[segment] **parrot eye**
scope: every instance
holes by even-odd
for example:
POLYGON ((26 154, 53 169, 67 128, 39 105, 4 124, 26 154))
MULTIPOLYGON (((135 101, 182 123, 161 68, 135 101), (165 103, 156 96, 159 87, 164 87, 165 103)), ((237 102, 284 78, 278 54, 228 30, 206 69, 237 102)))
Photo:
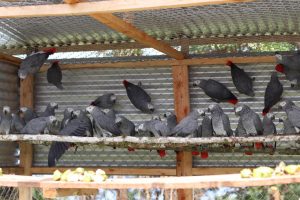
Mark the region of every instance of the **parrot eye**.
POLYGON ((280 105, 282 107, 284 107, 286 104, 286 102, 281 102, 280 105))
POLYGON ((240 112, 242 109, 242 107, 237 107, 236 110, 236 112, 240 112))

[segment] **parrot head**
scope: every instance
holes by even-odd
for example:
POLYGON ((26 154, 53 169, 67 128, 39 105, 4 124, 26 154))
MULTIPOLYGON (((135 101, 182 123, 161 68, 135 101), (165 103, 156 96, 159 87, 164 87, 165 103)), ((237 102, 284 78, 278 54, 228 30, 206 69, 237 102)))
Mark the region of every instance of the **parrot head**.
POLYGON ((154 112, 155 109, 154 108, 153 104, 149 103, 147 104, 147 108, 148 108, 150 112, 154 112))
POLYGON ((161 121, 161 120, 160 116, 156 115, 154 115, 153 117, 152 115, 152 120, 157 120, 161 121))
POLYGON ((89 114, 90 113, 94 110, 95 106, 91 105, 87 107, 86 110, 89 114))
POLYGON ((24 113, 29 109, 26 107, 21 107, 19 111, 22 113, 24 113))
POLYGON ((73 108, 67 108, 67 112, 71 113, 75 110, 73 108))
POLYGON ((51 102, 50 105, 52 108, 57 109, 58 109, 58 104, 54 102, 51 102))
POLYGON ((275 120, 275 115, 271 113, 269 113, 265 116, 268 118, 272 120, 275 120))
POLYGON ((240 115, 240 114, 243 109, 243 107, 241 106, 239 106, 235 108, 235 113, 236 115, 240 115))
POLYGON ((53 123, 57 121, 56 117, 54 116, 50 116, 49 119, 51 123, 53 123))
POLYGON ((6 115, 10 113, 10 107, 8 106, 4 106, 3 109, 3 113, 6 115))
POLYGON ((28 73, 26 70, 20 69, 19 68, 18 73, 19 78, 23 80, 27 77, 28 73))
POLYGON ((283 55, 279 54, 279 52, 275 52, 275 56, 277 60, 282 61, 282 56, 283 55))
POLYGON ((201 109, 197 109, 198 114, 201 116, 205 116, 205 111, 201 109))
POLYGON ((73 111, 74 116, 78 118, 80 116, 81 112, 81 110, 75 110, 77 111, 73 111))
POLYGON ((199 86, 201 82, 200 80, 197 80, 193 82, 193 86, 196 87, 194 86, 199 86))
POLYGON ((110 97, 110 99, 112 102, 116 102, 116 97, 117 99, 116 95, 112 94, 110 97))
POLYGON ((172 115, 172 112, 169 112, 169 111, 165 113, 164 112, 163 117, 165 117, 166 118, 172 115))
POLYGON ((117 124, 121 124, 123 120, 122 119, 122 118, 118 116, 117 118, 116 116, 115 123, 117 124))
POLYGON ((146 127, 145 127, 144 123, 143 123, 139 125, 137 130, 139 130, 136 132, 141 131, 146 131, 146 127))
POLYGON ((281 64, 277 64, 275 68, 275 69, 277 72, 284 73, 285 70, 284 71, 285 67, 284 69, 284 65, 281 64))

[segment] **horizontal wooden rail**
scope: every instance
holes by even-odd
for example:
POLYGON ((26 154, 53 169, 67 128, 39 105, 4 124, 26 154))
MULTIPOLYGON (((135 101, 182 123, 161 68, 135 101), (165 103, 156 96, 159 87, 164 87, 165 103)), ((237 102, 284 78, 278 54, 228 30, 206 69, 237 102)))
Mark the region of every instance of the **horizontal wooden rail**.
MULTIPOLYGON (((87 64, 89 63, 81 64, 60 64, 62 70, 91 68, 89 69, 98 68, 113 68, 134 67, 138 68, 149 67, 164 67, 169 66, 169 67, 173 66, 196 65, 215 65, 219 64, 220 65, 224 64, 224 67, 228 59, 235 63, 239 64, 263 63, 276 63, 275 56, 254 56, 244 57, 233 57, 211 58, 195 58, 180 60, 159 60, 145 61, 125 62, 103 63, 93 63, 87 64)), ((50 66, 46 65, 39 70, 42 72, 46 71, 50 66)))
POLYGON ((0 18, 12 18, 35 17, 58 16, 91 15, 89 14, 104 13, 127 12, 134 11, 151 10, 158 9, 177 8, 197 6, 213 5, 220 4, 233 3, 250 2, 254 0, 167 0, 169 1, 162 0, 148 1, 126 0, 105 0, 107 1, 88 2, 84 2, 70 5, 68 4, 41 5, 24 6, 0 7, 0 18))
POLYGON ((125 137, 120 136, 118 137, 105 137, 101 138, 95 137, 86 137, 66 136, 44 135, 0 135, 0 141, 26 141, 30 143, 37 144, 42 144, 51 142, 55 141, 62 142, 67 142, 76 143, 77 145, 84 144, 91 144, 116 147, 126 148, 129 146, 134 148, 149 149, 163 149, 161 148, 171 149, 182 148, 196 146, 206 144, 225 144, 260 142, 282 142, 291 141, 295 142, 300 140, 300 135, 283 135, 271 136, 249 137, 222 137, 200 138, 190 138, 168 137, 161 137, 157 138, 153 137, 133 137, 129 136, 125 137))

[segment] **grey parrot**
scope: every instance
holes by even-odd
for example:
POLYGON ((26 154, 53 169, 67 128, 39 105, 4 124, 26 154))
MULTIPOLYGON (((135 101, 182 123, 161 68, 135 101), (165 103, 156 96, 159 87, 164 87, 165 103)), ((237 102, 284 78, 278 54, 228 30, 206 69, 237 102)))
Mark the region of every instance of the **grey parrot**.
POLYGON ((276 72, 272 72, 270 81, 267 86, 265 91, 264 102, 264 108, 262 112, 262 115, 265 116, 275 104, 279 102, 281 98, 283 91, 283 87, 278 78, 276 72))
POLYGON ((210 116, 206 115, 204 116, 203 117, 203 118, 201 126, 201 137, 213 137, 213 131, 212 120, 210 116))
POLYGON ((20 108, 20 112, 23 116, 23 118, 26 124, 33 119, 38 117, 38 115, 30 108, 26 107, 22 107, 20 108))
POLYGON ((300 128, 300 108, 294 104, 291 100, 285 100, 279 104, 280 109, 281 108, 286 112, 287 116, 288 119, 291 123, 296 129, 296 130, 300 128))
POLYGON ((209 106, 208 111, 211 112, 211 116, 212 124, 214 135, 220 137, 229 136, 233 136, 233 131, 232 131, 228 115, 225 114, 223 110, 220 106, 219 104, 213 104, 209 106))
POLYGON ((132 104, 138 109, 145 113, 153 113, 155 109, 154 108, 153 104, 151 102, 151 98, 146 92, 146 91, 139 86, 129 82, 126 79, 125 81, 124 79, 123 84, 126 89, 127 95, 132 104))
POLYGON ((3 112, 1 114, 0 131, 1 134, 4 134, 8 135, 10 133, 11 129, 12 120, 11 111, 9 106, 4 106, 3 108, 3 112))
POLYGON ((226 86, 219 82, 212 79, 207 79, 209 80, 198 80, 194 82, 193 81, 193 86, 198 86, 203 90, 205 94, 211 98, 212 98, 213 101, 218 102, 226 102, 230 103, 234 105, 238 103, 238 99, 237 98, 226 86))
POLYGON ((300 67, 299 70, 294 70, 287 67, 282 64, 277 64, 275 68, 276 71, 281 73, 285 74, 286 79, 289 80, 292 88, 296 87, 299 88, 300 86, 300 67))
POLYGON ((164 118, 165 116, 167 120, 167 125, 170 130, 172 131, 177 124, 177 116, 172 112, 167 112, 164 114, 164 118))
POLYGON ((13 133, 20 133, 23 128, 24 128, 25 124, 25 122, 23 118, 20 118, 20 116, 18 114, 12 113, 12 117, 11 128, 13 133))
MULTIPOLYGON (((262 135, 263 133, 263 125, 261 120, 258 114, 253 111, 250 107, 246 105, 244 105, 237 107, 235 110, 235 114, 240 117, 239 121, 240 127, 243 127, 244 129, 242 133, 245 136, 253 136, 262 135)), ((263 144, 259 142, 255 143, 255 148, 259 149, 263 148, 263 144)))
POLYGON ((22 62, 19 69, 18 74, 18 75, 20 79, 24 79, 30 74, 34 74, 38 72, 42 66, 46 61, 48 59, 49 55, 53 54, 57 51, 56 50, 55 48, 50 48, 52 49, 49 49, 38 52, 33 53, 26 57, 22 62))
POLYGON ((281 54, 277 52, 275 53, 275 57, 277 61, 278 64, 281 64, 293 70, 300 70, 300 52, 298 52, 300 51, 296 52, 292 55, 281 55, 281 54))
POLYGON ((229 66, 231 70, 231 74, 233 82, 236 88, 240 93, 253 97, 255 96, 253 89, 253 80, 244 70, 240 68, 235 64, 230 61, 228 61, 227 64, 229 66))
MULTIPOLYGON (((240 117, 238 121, 238 123, 237 127, 235 131, 235 136, 238 137, 246 137, 248 136, 246 131, 244 127, 243 128, 242 118, 240 117)), ((254 143, 243 143, 239 145, 241 146, 241 147, 245 149, 248 149, 253 148, 254 143)), ((249 149, 249 151, 245 151, 245 154, 248 155, 252 155, 252 153, 249 149)))
POLYGON ((50 117, 40 117, 33 119, 25 125, 25 126, 21 131, 22 134, 39 134, 43 132, 47 126, 51 125, 52 124, 58 120, 53 116, 48 116, 50 117))
MULTIPOLYGON (((74 113, 75 118, 70 120, 70 121, 59 133, 59 135, 66 136, 79 136, 81 137, 92 136, 91 130, 91 122, 84 111, 76 110, 74 113)), ((74 144, 66 142, 53 142, 50 147, 50 149, 48 155, 48 166, 51 167, 55 166, 56 163, 61 157, 69 147, 74 146, 74 144)))
MULTIPOLYGON (((269 114, 265 115, 262 122, 263 126, 263 135, 265 136, 272 135, 276 135, 277 133, 276 127, 273 121, 275 120, 275 115, 268 113, 269 114)), ((272 149, 272 151, 274 151, 276 147, 276 142, 266 142, 268 143, 264 143, 264 146, 268 148, 272 149)))
POLYGON ((55 116, 55 110, 58 109, 58 104, 54 102, 52 102, 48 104, 45 110, 40 116, 41 117, 55 116))
POLYGON ((167 125, 159 119, 155 118, 153 119, 145 122, 138 127, 138 130, 144 132, 149 132, 152 136, 157 137, 168 137, 171 132, 167 125))
POLYGON ((115 119, 106 115, 103 111, 100 110, 100 108, 94 106, 90 106, 86 108, 86 111, 90 113, 95 122, 96 125, 101 128, 109 132, 115 136, 119 136, 122 134, 120 130, 116 124, 115 123, 115 119))
POLYGON ((283 124, 283 134, 289 135, 296 134, 297 132, 295 128, 292 124, 287 118, 285 119, 280 118, 279 121, 280 122, 284 123, 283 124))
POLYGON ((127 117, 122 116, 118 116, 118 118, 117 116, 115 122, 117 126, 124 136, 135 136, 135 127, 134 123, 126 118, 127 117))
POLYGON ((69 122, 74 116, 73 115, 74 110, 71 108, 67 108, 64 110, 63 119, 64 120, 62 120, 60 129, 63 129, 69 122))
POLYGON ((116 102, 116 98, 117 99, 115 94, 111 93, 107 93, 107 94, 102 95, 97 98, 97 99, 92 102, 91 103, 90 105, 96 106, 103 109, 109 109, 113 107, 116 102))
POLYGON ((64 89, 62 83, 62 72, 60 67, 58 63, 58 61, 56 61, 52 63, 50 68, 48 68, 47 73, 47 79, 48 83, 55 85, 58 89, 64 89))
POLYGON ((189 115, 182 119, 174 128, 171 133, 171 135, 173 135, 181 137, 194 136, 197 134, 198 128, 198 121, 199 116, 203 116, 204 115, 204 111, 199 109, 197 110, 195 110, 189 113, 189 115))

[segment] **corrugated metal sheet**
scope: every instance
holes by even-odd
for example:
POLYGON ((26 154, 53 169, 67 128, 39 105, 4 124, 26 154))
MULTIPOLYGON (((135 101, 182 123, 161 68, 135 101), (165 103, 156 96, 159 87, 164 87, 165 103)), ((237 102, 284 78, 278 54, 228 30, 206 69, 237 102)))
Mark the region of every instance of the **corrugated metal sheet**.
MULTIPOLYGON (((2 111, 2 107, 6 105, 10 106, 13 112, 14 112, 18 109, 19 105, 19 92, 18 87, 17 68, 13 65, 2 62, 0 62, 0 103, 1 113, 2 111)), ((19 160, 19 154, 18 147, 17 143, 7 142, 0 142, 0 165, 1 167, 6 166, 14 166, 18 164, 19 160)))
MULTIPOLYGON (((192 82, 199 79, 207 79, 212 78, 226 85, 238 98, 240 104, 247 104, 256 112, 260 115, 263 108, 264 94, 266 86, 270 79, 270 75, 274 68, 274 64, 240 64, 239 66, 249 72, 250 76, 255 77, 254 85, 255 97, 253 98, 238 93, 232 81, 229 67, 222 65, 211 65, 190 67, 190 86, 191 108, 194 109, 198 108, 205 109, 214 102, 207 97, 199 87, 193 87, 192 82)), ((295 162, 300 159, 300 155, 281 155, 255 154, 251 156, 246 156, 241 153, 226 153, 224 148, 224 152, 216 153, 211 153, 209 159, 202 160, 200 157, 194 157, 194 167, 211 166, 254 166, 266 164, 273 165, 278 164, 278 162, 282 160, 288 163, 295 162)), ((284 86, 284 91, 283 98, 288 98, 293 100, 296 104, 300 105, 300 95, 299 90, 291 89, 289 83, 285 79, 283 75, 279 75, 281 81, 284 86)), ((226 103, 220 103, 226 114, 228 114, 231 122, 232 129, 235 130, 239 118, 234 113, 234 107, 226 103)), ((282 143, 277 144, 277 148, 295 147, 295 148, 300 146, 296 143, 282 143)), ((282 123, 278 124, 278 119, 276 123, 278 133, 282 133, 282 123)), ((277 112, 275 107, 276 118, 284 116, 286 115, 282 112, 277 112)))
MULTIPOLYGON (((53 86, 48 84, 46 78, 46 73, 37 74, 35 88, 35 108, 37 112, 43 111, 47 103, 54 101, 60 105, 57 114, 60 119, 64 108, 70 107, 83 109, 87 107, 91 101, 101 94, 108 92, 114 92, 117 96, 117 104, 115 108, 119 114, 124 115, 133 121, 137 124, 146 120, 151 119, 152 115, 140 113, 130 102, 126 94, 122 81, 125 79, 134 83, 142 81, 144 89, 151 95, 154 104, 157 108, 155 114, 163 113, 173 110, 173 91, 171 71, 171 67, 165 67, 161 68, 117 68, 70 70, 63 71, 63 84, 66 89, 62 91, 58 90, 53 86)), ((126 150, 119 149, 115 150, 108 148, 85 147, 87 148, 80 150, 75 154, 69 152, 60 160, 59 165, 89 165, 112 166, 134 166, 145 167, 149 166, 153 167, 157 166, 175 166, 175 161, 174 154, 171 154, 162 159, 157 155, 156 151, 139 151, 130 153, 126 150)), ((35 145, 34 165, 42 166, 47 164, 48 147, 35 145)))

